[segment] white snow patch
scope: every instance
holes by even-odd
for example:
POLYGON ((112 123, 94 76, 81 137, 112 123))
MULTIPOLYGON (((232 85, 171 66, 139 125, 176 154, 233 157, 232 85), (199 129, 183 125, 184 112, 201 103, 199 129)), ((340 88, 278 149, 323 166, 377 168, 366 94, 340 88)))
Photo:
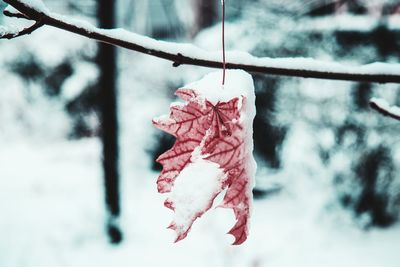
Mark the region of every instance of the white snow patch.
MULTIPOLYGON (((181 107, 185 106, 185 103, 181 102, 179 102, 175 101, 177 102, 173 102, 170 104, 170 108, 175 107, 181 107)), ((164 115, 167 116, 169 115, 164 115)))
POLYGON ((206 210, 210 203, 210 199, 220 190, 222 182, 225 180, 226 175, 218 164, 202 159, 197 159, 195 162, 191 163, 185 168, 182 171, 178 177, 177 177, 169 198, 175 203, 180 204, 175 206, 174 220, 177 225, 190 225, 191 221, 198 211, 206 210))
POLYGON ((254 94, 254 90, 253 81, 250 74, 244 71, 240 70, 227 70, 225 83, 223 86, 222 83, 223 72, 219 71, 213 72, 205 76, 200 80, 184 86, 184 88, 191 89, 195 90, 201 97, 203 97, 212 103, 215 104, 219 102, 228 102, 236 97, 240 98, 241 96, 248 97, 254 94))
POLYGON ((0 37, 2 37, 6 35, 10 35, 15 36, 21 31, 14 25, 10 25, 8 26, 0 26, 0 37))

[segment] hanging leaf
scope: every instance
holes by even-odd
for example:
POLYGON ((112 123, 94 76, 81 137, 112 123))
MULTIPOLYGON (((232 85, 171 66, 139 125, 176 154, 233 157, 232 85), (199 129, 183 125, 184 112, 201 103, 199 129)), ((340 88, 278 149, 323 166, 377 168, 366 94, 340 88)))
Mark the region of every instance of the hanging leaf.
POLYGON ((238 245, 246 240, 248 233, 248 224, 252 196, 253 178, 255 170, 255 164, 252 154, 253 147, 252 134, 252 121, 255 115, 254 98, 254 90, 251 76, 244 72, 236 70, 227 72, 227 81, 223 89, 219 83, 220 72, 210 74, 198 82, 192 84, 183 89, 178 89, 175 94, 187 103, 172 104, 170 115, 158 118, 152 121, 156 127, 175 136, 176 141, 173 147, 156 160, 164 166, 157 183, 159 193, 170 193, 164 204, 175 212, 175 217, 169 227, 177 233, 176 242, 186 237, 194 221, 212 207, 215 197, 227 188, 226 194, 220 207, 232 208, 237 221, 233 228, 228 232, 236 238, 233 244, 238 245))

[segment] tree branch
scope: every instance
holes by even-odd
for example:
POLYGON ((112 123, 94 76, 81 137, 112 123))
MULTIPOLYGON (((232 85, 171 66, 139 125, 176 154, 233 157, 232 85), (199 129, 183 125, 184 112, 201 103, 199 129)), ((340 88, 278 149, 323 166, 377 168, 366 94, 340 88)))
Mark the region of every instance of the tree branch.
POLYGON ((372 98, 369 103, 371 108, 375 110, 383 115, 400 121, 400 107, 395 106, 391 106, 383 99, 376 98, 372 98))
MULTIPOLYGON (((175 67, 184 64, 215 68, 222 68, 223 64, 220 60, 220 52, 209 52, 201 49, 189 44, 182 44, 160 41, 120 29, 113 29, 109 30, 96 28, 88 23, 82 21, 71 19, 49 11, 45 8, 40 8, 32 6, 29 1, 19 0, 2 0, 16 9, 27 18, 39 22, 44 25, 52 26, 61 29, 87 37, 95 40, 142 53, 172 61, 175 67)), ((243 52, 228 52, 226 56, 227 60, 226 64, 226 68, 231 69, 242 69, 249 72, 296 77, 313 78, 336 80, 356 81, 386 83, 391 82, 396 83, 400 83, 400 64, 376 63, 356 67, 314 60, 309 58, 258 58, 243 52)), ((40 24, 33 28, 30 28, 30 33, 41 26, 40 24)))
POLYGON ((4 15, 8 17, 16 18, 25 19, 29 19, 23 14, 18 12, 14 12, 8 9, 5 9, 3 12, 4 15))
POLYGON ((37 29, 43 26, 43 24, 40 20, 38 21, 37 21, 32 25, 21 30, 17 30, 11 29, 13 30, 7 30, 7 28, 4 32, 0 32, 0 38, 7 39, 13 39, 21 36, 30 34, 37 29))

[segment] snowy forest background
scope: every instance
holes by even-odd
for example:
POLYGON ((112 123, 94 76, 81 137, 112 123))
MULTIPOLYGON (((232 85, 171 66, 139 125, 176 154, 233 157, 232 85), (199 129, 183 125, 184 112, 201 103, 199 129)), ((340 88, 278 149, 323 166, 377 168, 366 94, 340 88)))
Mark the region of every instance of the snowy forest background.
MULTIPOLYGON (((163 207, 164 196, 157 193, 155 181, 161 166, 154 165, 154 158, 172 145, 173 140, 152 127, 151 118, 167 112, 175 90, 187 83, 198 79, 212 70, 194 66, 172 67, 170 62, 125 50, 119 49, 117 60, 117 88, 119 132, 120 215, 117 224, 121 231, 121 241, 112 243, 106 229, 107 214, 104 202, 100 109, 103 84, 98 82, 100 75, 97 44, 90 40, 49 27, 43 27, 31 35, 10 41, 0 40, 0 267, 91 266, 250 266, 327 266, 399 267, 400 258, 400 123, 372 111, 367 104, 371 97, 382 97, 400 106, 400 86, 396 84, 378 84, 281 77, 266 75, 253 75, 257 97, 257 115, 254 125, 255 153, 258 165, 254 208, 249 239, 243 246, 231 247, 232 237, 225 234, 235 222, 230 210, 214 209, 197 221, 187 239, 173 245, 173 232, 165 229, 171 218, 171 212, 163 207)), ((365 64, 377 61, 399 63, 400 51, 400 2, 393 0, 303 0, 227 0, 226 43, 228 50, 247 51, 257 56, 280 57, 308 57, 354 65, 365 64)), ((180 42, 189 42, 210 51, 221 49, 220 0, 120 0, 114 1, 117 6, 117 26, 158 39, 180 42)), ((98 24, 97 7, 103 1, 47 0, 46 4, 51 10, 98 24)), ((0 16, 0 24, 19 22, 0 16)))

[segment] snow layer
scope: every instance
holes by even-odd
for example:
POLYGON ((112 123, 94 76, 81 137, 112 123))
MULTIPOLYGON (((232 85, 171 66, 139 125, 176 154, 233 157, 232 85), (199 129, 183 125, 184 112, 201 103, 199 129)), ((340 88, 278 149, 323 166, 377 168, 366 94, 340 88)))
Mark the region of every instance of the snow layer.
POLYGON ((251 75, 241 70, 227 70, 225 83, 223 86, 222 83, 223 71, 216 71, 208 74, 198 81, 189 84, 183 87, 186 88, 195 90, 198 94, 206 99, 215 105, 219 102, 227 102, 231 100, 236 97, 246 96, 246 98, 250 97, 250 99, 254 98, 254 90, 253 81, 251 75))
POLYGON ((18 27, 11 25, 7 26, 0 26, 0 38, 6 35, 9 35, 16 36, 20 31, 18 27))
MULTIPOLYGON (((170 200, 175 203, 179 203, 174 211, 174 221, 178 226, 183 225, 190 225, 192 220, 192 216, 198 211, 204 210, 208 208, 210 201, 220 188, 226 176, 222 169, 215 163, 201 159, 199 159, 185 167, 175 181, 174 186, 169 197, 170 200)), ((188 229, 184 229, 185 232, 188 229)))

